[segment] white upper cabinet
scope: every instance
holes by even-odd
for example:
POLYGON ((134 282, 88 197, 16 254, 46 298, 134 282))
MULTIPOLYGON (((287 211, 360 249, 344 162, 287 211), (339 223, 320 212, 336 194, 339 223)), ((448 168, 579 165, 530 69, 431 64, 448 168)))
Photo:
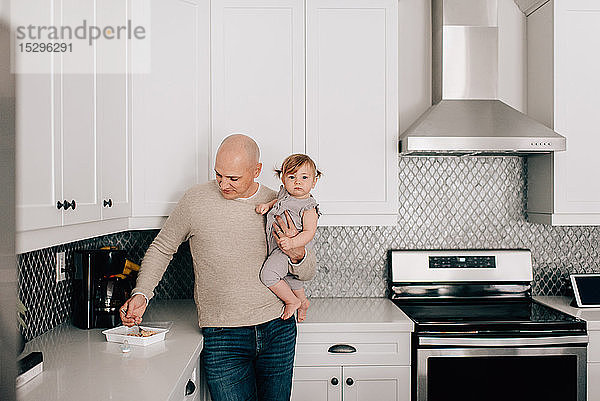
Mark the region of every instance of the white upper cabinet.
POLYGON ((396 0, 359 1, 337 0, 315 1, 262 1, 212 0, 212 69, 212 159, 221 140, 231 133, 242 132, 254 137, 261 147, 263 167, 260 181, 276 190, 281 182, 273 177, 273 170, 291 153, 304 152, 313 157, 324 174, 313 192, 323 212, 319 225, 395 225, 397 218, 398 60, 398 6, 396 0))
MULTIPOLYGON (((132 213, 134 217, 155 216, 168 216, 187 188, 208 179, 209 164, 210 90, 209 55, 210 15, 208 2, 197 0, 152 0, 145 2, 135 2, 136 6, 132 10, 132 21, 134 25, 148 21, 151 28, 146 42, 133 42, 131 51, 132 75, 132 213), (141 49, 150 42, 150 59, 146 59, 147 53, 141 49), (149 73, 139 73, 148 67, 149 73)), ((154 227, 161 225, 153 222, 154 227)))
MULTIPOLYGON (((98 140, 96 122, 96 78, 93 67, 95 56, 95 42, 85 47, 78 41, 76 51, 61 53, 59 65, 60 73, 57 85, 60 96, 60 107, 57 117, 60 122, 62 142, 62 179, 63 197, 70 202, 75 201, 75 208, 71 207, 63 216, 63 224, 70 224, 101 220, 100 196, 98 192, 99 180, 97 152, 98 140)), ((78 26, 85 20, 92 22, 95 18, 94 0, 61 0, 59 24, 63 26, 78 26)))
POLYGON ((398 108, 398 10, 397 0, 307 0, 307 122, 306 141, 307 153, 316 159, 317 164, 324 174, 316 188, 315 195, 323 213, 320 224, 331 225, 395 225, 397 220, 398 108))
MULTIPOLYGON (((124 40, 108 40, 97 43, 96 62, 97 75, 96 80, 97 104, 96 102, 97 117, 96 122, 99 141, 100 196, 102 219, 125 217, 130 216, 130 190, 129 186, 130 158, 128 103, 129 105, 128 50, 129 44, 124 40)), ((119 0, 104 0, 96 3, 96 15, 97 25, 102 26, 112 25, 125 26, 130 13, 127 1, 119 0)))
POLYGON ((274 176, 273 167, 280 167, 284 158, 293 153, 304 153, 305 115, 305 99, 304 16, 304 2, 300 0, 212 0, 212 45, 211 49, 212 107, 211 163, 213 163, 216 150, 223 138, 233 133, 244 133, 254 138, 260 146, 263 169, 258 181, 276 190, 282 182, 274 176))
MULTIPOLYGON (((121 223, 100 224, 101 220, 127 218, 130 214, 129 162, 128 71, 127 42, 123 40, 80 40, 67 38, 56 42, 73 46, 69 51, 33 53, 15 51, 18 72, 16 76, 17 118, 17 251, 22 252, 67 241, 90 237, 127 228, 127 220, 123 219, 121 223)), ((112 26, 126 26, 129 2, 116 0, 97 1, 65 0, 61 1, 26 0, 16 3, 12 11, 14 19, 22 25, 81 27, 84 20, 87 25, 112 26)), ((45 40, 34 40, 40 44, 45 40)))
MULTIPOLYGON (((71 52, 35 54, 38 74, 18 73, 16 90, 17 106, 17 232, 101 220, 98 192, 98 174, 96 116, 95 104, 96 88, 93 66, 95 48, 93 44, 88 47, 71 52)), ((13 10, 29 24, 79 26, 84 18, 93 22, 94 12, 93 1, 65 0, 61 2, 25 1, 13 10)), ((34 56, 16 51, 16 62, 30 63, 34 56)), ((32 71, 27 66, 22 65, 18 71, 32 71)))
POLYGON ((13 15, 23 14, 25 25, 78 27, 85 19, 88 25, 144 27, 145 39, 74 41, 75 51, 37 54, 35 60, 17 52, 16 63, 34 62, 40 74, 17 74, 17 230, 28 234, 27 246, 17 246, 20 252, 56 244, 60 240, 74 240, 127 229, 159 228, 187 189, 214 177, 213 164, 217 147, 225 136, 239 132, 253 136, 260 145, 263 171, 258 181, 277 190, 281 182, 272 173, 288 154, 303 152, 313 157, 324 174, 314 192, 323 212, 320 225, 395 225, 397 217, 398 47, 398 0, 103 0, 25 0, 14 3, 13 15))
MULTIPOLYGON (((15 62, 18 69, 27 69, 26 63, 36 61, 39 74, 19 74, 15 75, 16 107, 16 230, 21 231, 62 225, 62 209, 57 209, 57 202, 62 200, 61 157, 61 144, 60 127, 55 118, 58 105, 57 92, 55 86, 57 57, 50 53, 40 54, 34 61, 26 54, 15 50, 15 62)), ((47 1, 41 7, 29 8, 27 2, 15 2, 11 10, 14 21, 25 21, 43 26, 51 24, 54 18, 52 2, 47 1)))
POLYGON ((553 154, 529 157, 528 200, 528 214, 531 221, 555 225, 600 225, 600 180, 596 179, 600 171, 600 161, 595 152, 600 145, 598 130, 600 126, 600 99, 597 95, 600 91, 600 43, 600 3, 593 0, 555 0, 549 2, 528 17, 528 108, 529 114, 567 138, 567 151, 553 154))

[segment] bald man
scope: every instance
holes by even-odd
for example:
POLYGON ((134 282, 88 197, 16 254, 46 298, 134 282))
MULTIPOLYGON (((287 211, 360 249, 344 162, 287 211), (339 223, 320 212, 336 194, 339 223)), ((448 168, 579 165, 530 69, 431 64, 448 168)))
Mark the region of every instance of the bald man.
MULTIPOLYGON (((259 273, 267 255, 264 217, 255 212, 256 205, 269 202, 277 197, 274 191, 256 182, 262 168, 258 146, 252 139, 244 135, 237 134, 225 138, 218 149, 215 162, 216 179, 190 188, 178 203, 144 256, 133 295, 121 308, 121 317, 124 324, 129 326, 140 323, 148 301, 177 249, 183 241, 190 240, 195 279, 194 297, 197 307, 198 319, 204 338, 202 357, 212 401, 238 401, 257 400, 282 401, 290 398, 296 335, 295 318, 281 319, 284 305, 259 279, 259 273)), ((290 260, 289 271, 301 280, 312 280, 316 267, 315 255, 301 247, 285 251, 290 260)), ((286 222, 279 218, 275 231, 280 238, 296 236, 298 232, 288 214, 286 222)))

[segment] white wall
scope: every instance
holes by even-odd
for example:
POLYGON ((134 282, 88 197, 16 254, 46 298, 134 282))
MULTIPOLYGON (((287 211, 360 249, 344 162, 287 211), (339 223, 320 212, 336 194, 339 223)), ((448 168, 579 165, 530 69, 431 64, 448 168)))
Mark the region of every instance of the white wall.
POLYGON ((524 113, 527 113, 527 40, 526 31, 527 23, 525 15, 523 14, 513 0, 498 0, 498 98, 514 108, 524 113))
POLYGON ((431 2, 427 0, 399 0, 399 82, 399 133, 403 132, 426 110, 431 106, 431 2))

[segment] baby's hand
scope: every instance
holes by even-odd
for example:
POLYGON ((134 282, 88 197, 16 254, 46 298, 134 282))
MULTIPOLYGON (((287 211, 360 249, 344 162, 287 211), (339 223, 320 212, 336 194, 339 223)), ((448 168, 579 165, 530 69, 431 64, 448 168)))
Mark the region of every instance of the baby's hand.
POLYGON ((293 248, 294 248, 294 246, 292 238, 284 237, 280 239, 280 247, 283 251, 287 251, 293 248))
POLYGON ((269 205, 267 204, 258 204, 255 209, 256 213, 263 215, 263 214, 267 213, 269 209, 269 205))

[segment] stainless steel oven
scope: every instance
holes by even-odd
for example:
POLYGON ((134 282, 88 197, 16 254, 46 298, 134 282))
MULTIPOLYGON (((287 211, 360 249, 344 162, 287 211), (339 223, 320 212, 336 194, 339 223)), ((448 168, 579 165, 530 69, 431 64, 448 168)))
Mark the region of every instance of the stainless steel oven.
POLYGON ((415 323, 412 344, 412 401, 468 400, 586 401, 587 332, 585 322, 535 302, 531 296, 532 269, 530 252, 526 250, 424 250, 420 251, 390 251, 390 294, 392 299, 415 323))
POLYGON ((431 344, 427 347, 419 347, 416 352, 416 400, 485 400, 489 401, 504 400, 584 401, 586 397, 586 349, 583 341, 587 342, 587 338, 576 338, 564 339, 571 343, 559 345, 563 340, 553 339, 542 341, 538 338, 511 339, 509 346, 502 339, 473 343, 470 338, 464 337, 449 341, 439 341, 435 338, 421 338, 423 344, 431 344))

